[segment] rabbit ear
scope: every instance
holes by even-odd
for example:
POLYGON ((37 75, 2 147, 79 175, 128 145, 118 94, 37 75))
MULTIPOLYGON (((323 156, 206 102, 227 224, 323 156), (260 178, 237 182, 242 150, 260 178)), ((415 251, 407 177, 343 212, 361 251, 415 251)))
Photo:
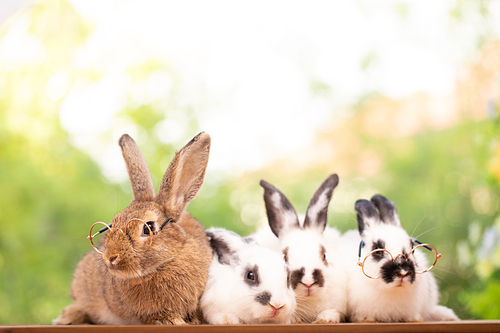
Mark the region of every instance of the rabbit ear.
POLYGON ((119 144, 122 150, 122 154, 126 165, 133 193, 133 201, 150 201, 154 199, 154 190, 152 180, 146 162, 137 145, 133 139, 128 134, 124 134, 119 140, 119 144))
POLYGON ((180 150, 175 154, 174 158, 167 169, 162 181, 155 201, 162 206, 169 215, 169 217, 177 221, 187 205, 199 192, 203 184, 208 160, 211 141, 210 136, 203 132, 195 137, 180 150))
POLYGON ((270 227, 274 234, 278 237, 286 233, 290 230, 296 228, 300 228, 298 217, 293 207, 289 201, 281 192, 268 182, 261 180, 260 184, 264 189, 264 199, 270 227))
POLYGON ((233 232, 227 230, 221 229, 211 229, 206 231, 206 234, 209 240, 211 246, 218 258, 218 261, 222 264, 234 266, 239 263, 239 258, 237 254, 243 246, 245 241, 238 235, 233 232))
POLYGON ((367 200, 362 199, 355 202, 355 206, 356 214, 357 212, 358 230, 360 235, 363 235, 364 231, 370 227, 374 223, 379 223, 380 219, 379 215, 373 203, 367 200))
POLYGON ((394 203, 381 195, 377 194, 371 198, 371 202, 378 208, 381 220, 385 223, 392 224, 396 226, 401 226, 398 214, 394 203))
POLYGON ((339 180, 337 174, 332 174, 327 178, 315 193, 309 204, 306 214, 305 220, 303 225, 304 229, 309 228, 316 228, 320 234, 323 232, 326 226, 327 222, 327 216, 328 206, 331 200, 332 195, 333 191, 338 184, 339 180))

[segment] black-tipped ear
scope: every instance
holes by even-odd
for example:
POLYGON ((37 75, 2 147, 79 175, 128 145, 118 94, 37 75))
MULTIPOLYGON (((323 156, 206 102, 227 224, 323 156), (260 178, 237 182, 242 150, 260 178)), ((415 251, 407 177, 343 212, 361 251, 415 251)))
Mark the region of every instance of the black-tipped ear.
POLYGON ((327 178, 315 193, 309 204, 306 215, 304 223, 303 228, 315 228, 321 233, 323 232, 326 226, 327 222, 327 216, 328 206, 331 200, 332 195, 333 191, 338 184, 339 180, 337 174, 332 174, 327 178))
POLYGON ((233 266, 239 262, 239 258, 237 254, 239 250, 243 246, 244 240, 238 235, 233 232, 223 229, 211 229, 206 231, 206 234, 209 240, 211 246, 214 252, 218 256, 218 261, 222 264, 229 265, 233 266))
POLYGON ((378 194, 371 198, 371 202, 378 208, 380 215, 381 220, 385 223, 392 224, 399 226, 401 225, 397 211, 394 203, 383 196, 378 194))
POLYGON ((376 209, 373 203, 367 200, 362 199, 355 202, 355 209, 357 214, 358 230, 360 235, 363 235, 363 232, 373 223, 380 221, 380 218, 376 209))
POLYGON ((268 182, 261 180, 260 184, 264 189, 264 198, 269 224, 271 229, 276 236, 279 237, 294 228, 300 228, 298 217, 293 207, 289 201, 281 192, 268 182))

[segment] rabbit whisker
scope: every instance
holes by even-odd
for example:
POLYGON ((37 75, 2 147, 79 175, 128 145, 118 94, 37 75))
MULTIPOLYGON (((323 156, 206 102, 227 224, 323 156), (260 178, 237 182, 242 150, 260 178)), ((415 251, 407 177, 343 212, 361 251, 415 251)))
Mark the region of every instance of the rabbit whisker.
POLYGON ((448 284, 450 284, 449 281, 448 281, 442 277, 435 274, 434 273, 434 277, 435 277, 447 283, 448 284))
POLYGON ((235 301, 239 301, 246 298, 254 298, 254 295, 244 295, 240 297, 235 300, 235 301))
POLYGON ((445 269, 441 267, 434 267, 433 271, 434 270, 435 270, 443 272, 450 274, 456 275, 456 273, 452 271, 445 269))
POLYGON ((422 221, 426 218, 426 215, 424 215, 417 224, 412 232, 410 237, 414 238, 413 237, 413 235, 422 221))
POLYGON ((422 233, 415 237, 413 238, 418 238, 423 235, 436 229, 440 228, 440 226, 436 226, 436 227, 430 229, 422 233))

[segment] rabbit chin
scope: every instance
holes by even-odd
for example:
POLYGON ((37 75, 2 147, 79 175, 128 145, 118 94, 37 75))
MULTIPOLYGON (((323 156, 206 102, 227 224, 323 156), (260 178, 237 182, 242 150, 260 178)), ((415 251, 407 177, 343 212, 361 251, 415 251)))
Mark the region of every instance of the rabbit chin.
POLYGON ((126 268, 121 268, 119 269, 113 266, 109 265, 107 265, 108 271, 114 276, 121 279, 131 280, 135 279, 139 279, 149 274, 141 270, 138 270, 126 268))
POLYGON ((390 288, 399 288, 403 289, 411 287, 413 283, 411 282, 411 278, 408 276, 404 276, 406 277, 399 277, 394 279, 394 281, 389 284, 390 288))
POLYGON ((260 324, 272 323, 273 324, 286 324, 291 323, 291 319, 289 314, 287 310, 286 309, 282 309, 276 310, 271 308, 269 309, 265 309, 258 318, 255 318, 255 323, 260 324))

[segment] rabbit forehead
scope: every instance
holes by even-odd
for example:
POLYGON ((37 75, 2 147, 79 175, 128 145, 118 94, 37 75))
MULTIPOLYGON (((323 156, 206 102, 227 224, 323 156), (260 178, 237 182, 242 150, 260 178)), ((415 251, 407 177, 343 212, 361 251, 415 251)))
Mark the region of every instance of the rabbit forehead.
POLYGON ((134 218, 143 220, 145 222, 151 221, 160 222, 160 220, 165 219, 165 214, 162 209, 157 203, 153 202, 143 202, 133 201, 131 205, 121 212, 114 217, 113 222, 114 225, 121 226, 121 224, 125 224, 129 221, 134 218))
POLYGON ((282 248, 287 250, 288 259, 291 266, 296 267, 304 267, 309 268, 313 267, 317 268, 324 265, 322 263, 322 258, 320 254, 322 249, 324 249, 323 242, 323 238, 322 234, 318 234, 315 230, 305 229, 298 229, 289 233, 286 238, 282 242, 282 248))
POLYGON ((278 274, 285 271, 286 266, 283 257, 281 253, 277 252, 261 246, 252 244, 245 247, 240 253, 241 265, 246 266, 259 266, 259 271, 268 271, 272 272, 274 270, 278 274))
POLYGON ((244 271, 256 268, 261 282, 261 286, 268 287, 274 286, 275 291, 286 287, 287 273, 287 269, 282 254, 257 245, 251 245, 253 246, 248 246, 240 252, 240 256, 241 262, 239 266, 239 269, 244 271))
POLYGON ((399 254, 404 249, 409 252, 411 244, 410 238, 404 229, 392 225, 384 224, 378 224, 371 228, 365 241, 369 242, 365 245, 371 248, 372 245, 371 242, 376 242, 380 240, 384 241, 386 249, 394 255, 399 254))

